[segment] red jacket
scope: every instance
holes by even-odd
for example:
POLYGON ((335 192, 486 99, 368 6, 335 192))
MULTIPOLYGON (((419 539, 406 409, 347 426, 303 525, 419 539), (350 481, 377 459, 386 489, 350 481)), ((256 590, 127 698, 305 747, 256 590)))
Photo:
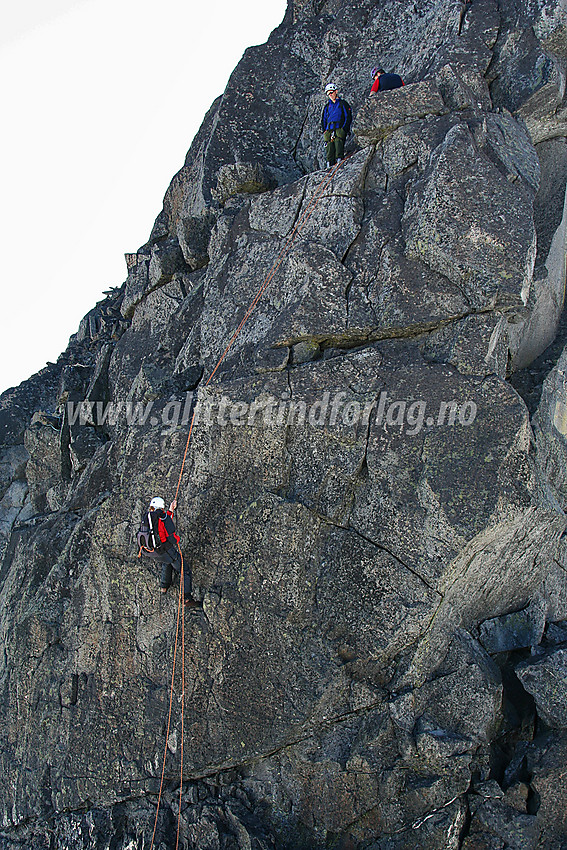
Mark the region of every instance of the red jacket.
POLYGON ((179 542, 180 538, 175 531, 175 526, 172 519, 173 515, 171 511, 158 510, 149 512, 149 517, 157 544, 165 548, 169 548, 169 546, 174 545, 174 541, 179 542))

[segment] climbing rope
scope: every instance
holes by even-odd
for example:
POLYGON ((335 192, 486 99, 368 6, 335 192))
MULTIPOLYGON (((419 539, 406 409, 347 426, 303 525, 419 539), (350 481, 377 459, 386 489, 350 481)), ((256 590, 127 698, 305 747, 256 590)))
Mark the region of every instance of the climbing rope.
MULTIPOLYGON (((290 233, 263 282, 215 366, 204 384, 205 388, 209 385, 220 366, 232 347, 239 334, 275 275, 295 240, 313 213, 325 189, 329 184, 338 170, 346 160, 353 156, 352 152, 340 162, 335 165, 330 173, 326 173, 324 178, 318 185, 310 202, 290 233)), ((188 449, 192 434, 196 411, 194 409, 191 421, 175 494, 175 499, 177 499, 183 475, 188 449)))
POLYGON ((182 595, 184 598, 184 562, 179 544, 176 540, 181 559, 180 578, 180 588, 178 610, 181 605, 183 608, 181 619, 182 627, 182 640, 181 663, 182 677, 181 700, 181 727, 180 750, 180 773, 179 804, 175 850, 178 850, 180 831, 183 781, 184 753, 184 711, 185 689, 185 628, 184 605, 184 599, 182 602, 182 595))
POLYGON ((169 707, 166 734, 166 738, 159 791, 158 794, 158 801, 150 849, 153 848, 154 844, 161 801, 165 774, 166 759, 171 723, 173 698, 174 694, 174 684, 176 665, 180 619, 182 604, 182 583, 180 582, 176 629, 173 657, 173 664, 171 681, 169 707))
MULTIPOLYGON (((184 563, 179 543, 177 543, 181 559, 180 584, 171 685, 166 738, 155 820, 150 850, 153 850, 162 797, 173 702, 175 673, 179 634, 179 626, 181 622, 181 674, 182 678, 181 707, 180 779, 179 798, 179 808, 175 849, 179 846, 184 760, 184 710, 185 688, 185 636, 183 595, 184 575, 184 563)), ((327 172, 318 185, 309 203, 285 241, 282 248, 232 336, 206 381, 204 387, 208 386, 235 342, 242 329, 273 279, 295 240, 312 215, 324 191, 342 164, 354 154, 351 153, 327 172)), ((196 414, 196 407, 192 415, 179 474, 174 500, 177 501, 185 466, 196 414)))

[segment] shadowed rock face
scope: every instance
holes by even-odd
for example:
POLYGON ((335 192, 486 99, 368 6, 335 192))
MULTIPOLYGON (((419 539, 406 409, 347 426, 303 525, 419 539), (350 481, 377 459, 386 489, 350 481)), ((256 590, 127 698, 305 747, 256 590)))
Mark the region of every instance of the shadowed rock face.
POLYGON ((559 780, 565 747, 565 520, 567 436, 562 317, 565 279, 565 14, 554 0, 323 3, 295 1, 266 45, 247 50, 222 97, 214 103, 168 191, 148 243, 127 257, 128 277, 87 315, 60 360, 0 399, 0 636, 1 850, 150 847, 155 822, 156 848, 174 848, 179 817, 181 845, 192 850, 329 848, 387 850, 562 846, 565 804, 559 780), (167 732, 172 665, 182 665, 175 646, 177 585, 162 597, 155 562, 138 558, 133 536, 151 495, 174 496, 193 412, 195 416, 175 516, 200 609, 185 612, 184 692, 178 678, 167 732), (319 124, 324 85, 332 78, 356 113, 346 159, 335 172, 325 171, 319 124), (370 68, 377 63, 404 76, 404 88, 369 98, 370 68), (513 386, 529 369, 541 397, 533 418, 513 386), (163 801, 155 820, 166 743, 163 801))

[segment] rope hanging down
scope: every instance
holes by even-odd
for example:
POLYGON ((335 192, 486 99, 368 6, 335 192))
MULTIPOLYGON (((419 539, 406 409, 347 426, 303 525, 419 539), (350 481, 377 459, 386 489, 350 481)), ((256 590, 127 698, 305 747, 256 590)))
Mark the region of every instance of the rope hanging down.
MULTIPOLYGON (((157 806, 150 850, 153 850, 164 784, 167 753, 171 722, 177 654, 180 626, 182 635, 181 646, 181 668, 182 674, 181 717, 180 768, 179 807, 175 850, 178 850, 179 843, 183 777, 184 749, 184 708, 185 686, 185 637, 183 596, 184 576, 183 557, 178 543, 181 559, 180 584, 171 681, 169 707, 165 744, 157 806)), ((340 167, 353 154, 350 154, 328 171, 319 183, 311 200, 297 222, 284 244, 266 277, 250 304, 239 324, 204 385, 205 389, 209 385, 262 296, 270 284, 295 240, 313 213, 325 189, 329 184, 340 167)), ((196 412, 195 408, 192 416, 178 479, 174 500, 178 497, 193 429, 196 412)))

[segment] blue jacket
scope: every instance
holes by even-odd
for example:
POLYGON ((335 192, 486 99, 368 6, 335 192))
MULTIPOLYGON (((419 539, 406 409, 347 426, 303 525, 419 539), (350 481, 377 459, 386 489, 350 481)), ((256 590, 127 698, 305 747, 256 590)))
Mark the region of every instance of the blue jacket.
POLYGON ((334 103, 329 99, 323 110, 321 122, 322 132, 339 128, 343 128, 348 136, 352 120, 352 111, 350 106, 347 101, 337 97, 334 103))

